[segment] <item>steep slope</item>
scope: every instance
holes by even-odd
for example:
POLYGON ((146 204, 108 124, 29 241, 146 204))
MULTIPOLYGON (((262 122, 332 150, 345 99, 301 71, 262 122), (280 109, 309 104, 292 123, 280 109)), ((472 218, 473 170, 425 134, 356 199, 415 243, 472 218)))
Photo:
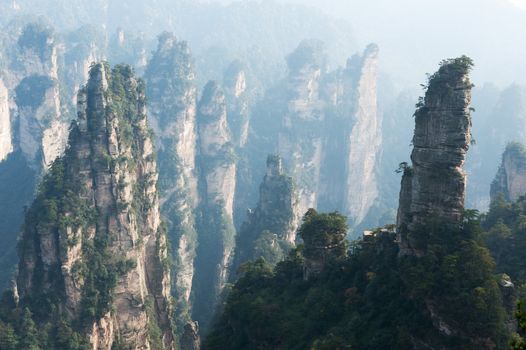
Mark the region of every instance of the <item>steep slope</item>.
POLYGON ((260 186, 260 196, 257 206, 254 210, 249 210, 247 220, 242 225, 237 236, 234 272, 244 263, 262 257, 273 266, 283 259, 294 245, 299 219, 296 215, 298 202, 292 178, 284 173, 281 158, 271 154, 267 159, 267 172, 260 186))
POLYGON ((506 201, 515 202, 522 196, 526 195, 526 148, 521 144, 517 142, 513 142, 508 144, 502 156, 502 161, 493 183, 491 184, 490 193, 492 203, 500 193, 506 201))
POLYGON ((55 161, 39 190, 37 198, 27 213, 19 248, 20 260, 15 293, 21 307, 29 307, 38 323, 49 324, 62 319, 73 327, 96 349, 110 349, 118 345, 135 348, 174 349, 170 315, 170 279, 167 267, 167 242, 161 223, 157 190, 157 169, 145 111, 144 84, 133 76, 131 68, 120 65, 111 70, 101 63, 91 67, 89 83, 78 94, 78 121, 73 124, 65 156, 55 161))
POLYGON ((361 56, 356 55, 349 59, 345 68, 329 73, 325 67, 325 56, 321 44, 304 42, 288 57, 289 73, 287 80, 287 105, 279 135, 279 152, 284 158, 285 163, 291 170, 292 175, 297 179, 300 198, 299 213, 303 214, 309 207, 317 207, 327 210, 339 209, 349 217, 354 226, 363 220, 374 203, 378 194, 375 172, 381 137, 380 116, 377 112, 376 85, 378 58, 378 48, 374 45, 370 45, 361 56))
POLYGON ((11 122, 9 108, 9 97, 7 88, 0 79, 0 161, 4 160, 12 150, 11 122))
POLYGON ((161 212, 168 225, 168 232, 172 245, 175 263, 173 277, 173 291, 176 302, 178 329, 182 330, 184 324, 190 320, 192 284, 197 243, 197 234, 195 228, 195 210, 198 202, 196 164, 196 107, 197 91, 194 81, 195 75, 192 56, 186 42, 178 41, 173 34, 165 33, 159 36, 159 44, 157 50, 149 63, 145 74, 152 126, 157 136, 158 160, 160 176, 159 183, 161 198, 161 212))
POLYGON ((418 237, 411 237, 427 221, 435 219, 439 222, 445 222, 453 226, 459 226, 463 218, 466 182, 466 175, 463 169, 466 153, 469 147, 471 138, 471 123, 470 108, 472 84, 469 79, 468 73, 472 63, 467 57, 448 62, 443 62, 439 71, 430 77, 425 97, 419 102, 415 117, 415 130, 413 140, 414 149, 411 155, 412 165, 405 168, 402 184, 397 222, 397 231, 400 236, 402 252, 419 254, 418 237))
POLYGON ((58 82, 58 56, 55 35, 51 28, 36 24, 28 24, 23 29, 17 40, 16 53, 12 59, 11 68, 6 80, 15 92, 16 109, 18 130, 16 132, 19 147, 30 164, 37 169, 42 165, 48 168, 52 161, 63 152, 67 138, 67 123, 62 119, 58 82))
POLYGON ((243 267, 241 276, 232 288, 222 313, 203 345, 205 349, 287 348, 294 349, 478 349, 507 349, 509 333, 500 290, 494 274, 494 262, 483 244, 479 219, 475 212, 463 209, 465 180, 462 165, 469 144, 471 123, 469 106, 471 85, 468 75, 473 63, 466 57, 442 61, 437 73, 431 76, 425 97, 420 101, 416 116, 412 167, 406 165, 401 190, 398 230, 395 225, 364 232, 363 239, 353 242, 348 248, 345 238, 347 218, 337 213, 321 214, 310 208, 298 233, 305 242, 274 267, 260 259, 243 267))
POLYGON ((232 138, 227 121, 227 112, 225 95, 221 88, 214 82, 209 82, 204 89, 201 99, 198 104, 197 126, 198 134, 198 158, 200 197, 199 210, 197 223, 199 244, 197 250, 195 280, 195 302, 193 312, 194 318, 199 322, 201 329, 206 329, 223 290, 227 282, 235 245, 235 230, 233 222, 233 204, 236 187, 236 160, 232 138))
POLYGON ((470 58, 463 56, 458 58, 441 61, 439 70, 429 78, 425 97, 420 99, 415 114, 415 128, 413 140, 412 165, 402 164, 404 172, 401 183, 400 199, 396 230, 401 259, 400 276, 421 315, 432 324, 431 331, 417 331, 411 335, 413 347, 465 349, 486 349, 503 348, 506 343, 507 332, 501 294, 493 273, 494 263, 480 239, 481 230, 477 211, 464 209, 466 183, 467 179, 463 166, 471 138, 471 85, 469 73, 474 64, 470 58))
POLYGON ((1 133, 2 153, 0 170, 3 181, 0 187, 0 209, 5 215, 0 222, 0 233, 2 240, 0 247, 0 257, 3 262, 0 274, 0 288, 5 288, 12 275, 16 261, 16 238, 23 220, 24 206, 29 204, 33 197, 38 176, 62 153, 66 143, 68 124, 63 120, 58 80, 57 45, 54 32, 48 27, 34 23, 19 27, 19 32, 10 39, 8 48, 4 54, 6 66, 2 73, 2 82, 1 102, 2 128, 1 133))
POLYGON ((526 136, 526 89, 522 86, 515 84, 508 86, 502 90, 491 84, 487 84, 473 91, 473 104, 476 109, 475 115, 478 121, 477 127, 473 129, 473 136, 476 142, 467 158, 466 166, 470 179, 467 185, 468 191, 467 201, 469 205, 480 210, 488 210, 490 203, 490 195, 488 185, 493 181, 498 170, 502 155, 508 142, 522 142, 526 136))

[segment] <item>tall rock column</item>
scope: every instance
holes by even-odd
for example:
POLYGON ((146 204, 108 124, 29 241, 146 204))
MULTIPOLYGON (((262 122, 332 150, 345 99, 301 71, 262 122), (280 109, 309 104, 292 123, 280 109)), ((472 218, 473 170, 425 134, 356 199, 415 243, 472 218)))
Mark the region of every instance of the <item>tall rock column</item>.
POLYGON ((198 223, 199 241, 196 260, 195 291, 195 300, 193 314, 202 329, 206 329, 216 305, 228 279, 228 274, 235 246, 235 231, 233 223, 233 204, 236 187, 236 169, 235 154, 230 131, 227 122, 227 113, 225 95, 219 86, 214 82, 209 82, 205 87, 198 105, 198 157, 200 176, 200 202, 198 223))
POLYGON ((278 139, 278 153, 283 155, 285 164, 290 170, 297 183, 300 201, 298 209, 301 216, 308 208, 315 207, 328 211, 339 210, 349 217, 353 227, 363 222, 378 197, 378 188, 376 176, 377 158, 381 143, 381 117, 377 107, 377 77, 379 49, 375 44, 369 45, 362 55, 355 55, 347 61, 347 66, 331 72, 326 69, 324 52, 321 45, 315 42, 303 42, 287 59, 289 74, 286 80, 285 98, 287 102, 278 139))
POLYGON ((0 220, 0 234, 2 242, 0 246, 0 288, 6 287, 14 272, 16 263, 16 241, 24 215, 24 206, 29 205, 35 193, 37 179, 64 150, 66 144, 69 124, 62 110, 61 95, 58 82, 58 45, 53 32, 49 27, 31 23, 20 28, 20 35, 13 38, 5 56, 7 69, 2 72, 0 91, 0 161, 0 205, 0 210, 3 214, 0 220))
POLYGON ((323 158, 323 125, 325 121, 324 102, 320 93, 320 86, 325 67, 324 55, 321 43, 305 41, 300 44, 298 48, 287 57, 289 74, 287 78, 287 85, 288 103, 287 110, 282 119, 282 127, 278 137, 278 153, 284 157, 284 163, 290 170, 298 185, 299 204, 298 209, 301 216, 310 208, 316 207, 319 192, 320 174, 323 158))
POLYGON ((249 104, 247 94, 247 83, 246 74, 240 61, 235 61, 230 64, 225 73, 223 82, 226 97, 228 114, 227 114, 229 126, 232 132, 232 139, 237 148, 243 148, 247 143, 249 127, 249 104))
POLYGON ((343 103, 343 108, 348 111, 352 117, 352 127, 347 137, 346 181, 344 185, 343 212, 351 218, 354 223, 359 223, 363 220, 374 203, 378 195, 378 188, 376 178, 376 172, 377 156, 379 152, 382 138, 381 122, 377 104, 378 47, 372 43, 367 48, 362 56, 356 56, 350 60, 344 74, 344 90, 347 97, 343 103))
POLYGON ((8 91, 3 82, 0 79, 0 162, 4 160, 12 150, 13 148, 12 144, 10 112, 9 109, 9 100, 8 91))
POLYGON ((41 167, 48 168, 55 159, 62 154, 67 140, 68 124, 62 116, 59 86, 58 81, 58 60, 57 45, 53 31, 49 28, 36 24, 29 24, 23 28, 22 33, 17 41, 17 48, 14 60, 16 69, 10 72, 7 81, 15 92, 15 99, 18 122, 18 129, 17 134, 18 146, 31 166, 38 171, 41 167))
POLYGON ((93 349, 110 350, 117 344, 136 349, 175 349, 170 318, 170 278, 167 266, 167 240, 161 225, 157 187, 157 172, 153 144, 149 134, 145 109, 144 84, 135 78, 129 66, 118 66, 111 70, 100 63, 91 68, 89 83, 78 94, 78 121, 73 126, 65 156, 55 162, 46 176, 36 199, 27 214, 20 245, 20 258, 17 288, 21 303, 30 308, 39 320, 54 320, 58 311, 88 339, 93 349))
POLYGON ((491 185, 490 192, 491 201, 495 200, 500 193, 506 201, 513 202, 517 201, 522 196, 526 195, 526 148, 521 144, 517 142, 512 142, 507 145, 502 157, 502 162, 498 170, 496 177, 491 185))
POLYGON ((195 228, 195 210, 198 202, 196 164, 196 103, 197 93, 194 81, 195 77, 193 61, 187 43, 176 40, 175 36, 169 33, 164 33, 159 36, 158 47, 146 70, 147 92, 149 99, 149 109, 153 128, 157 137, 158 161, 160 172, 159 186, 161 197, 161 211, 167 223, 173 251, 172 255, 175 261, 173 274, 174 284, 173 292, 176 303, 176 317, 178 330, 182 331, 185 324, 190 321, 192 283, 194 275, 194 260, 196 255, 197 235, 195 228))
POLYGON ((234 269, 238 268, 242 263, 262 257, 271 264, 275 264, 282 260, 295 243, 296 232, 299 225, 300 218, 297 214, 297 208, 298 202, 292 177, 285 174, 281 158, 276 155, 269 155, 267 159, 267 172, 260 186, 260 195, 257 207, 253 210, 249 210, 247 219, 242 225, 238 233, 234 269))
POLYGON ((439 71, 430 77, 425 97, 419 102, 415 117, 415 128, 413 142, 414 147, 411 156, 412 166, 406 166, 403 174, 397 223, 397 228, 402 254, 422 254, 418 245, 418 231, 430 220, 455 226, 461 223, 464 208, 466 181, 466 175, 463 169, 465 158, 471 139, 471 124, 470 107, 472 86, 468 74, 472 64, 470 59, 464 56, 459 58, 442 62, 439 71))

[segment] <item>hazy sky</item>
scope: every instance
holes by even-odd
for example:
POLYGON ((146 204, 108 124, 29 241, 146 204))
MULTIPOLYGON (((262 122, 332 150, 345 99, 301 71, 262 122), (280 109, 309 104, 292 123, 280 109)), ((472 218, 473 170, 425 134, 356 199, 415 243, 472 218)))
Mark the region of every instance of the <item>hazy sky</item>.
MULTIPOLYGON (((489 80, 503 86, 516 82, 526 85, 526 0, 336 0, 272 0, 278 2, 291 2, 314 6, 332 15, 349 21, 354 29, 354 36, 363 48, 368 42, 377 42, 381 50, 382 68, 386 71, 398 82, 404 85, 422 81, 425 77, 425 73, 434 71, 438 62, 442 59, 466 54, 474 58, 477 67, 473 74, 476 85, 489 80)), ((211 1, 234 2, 227 0, 213 0, 211 1)))

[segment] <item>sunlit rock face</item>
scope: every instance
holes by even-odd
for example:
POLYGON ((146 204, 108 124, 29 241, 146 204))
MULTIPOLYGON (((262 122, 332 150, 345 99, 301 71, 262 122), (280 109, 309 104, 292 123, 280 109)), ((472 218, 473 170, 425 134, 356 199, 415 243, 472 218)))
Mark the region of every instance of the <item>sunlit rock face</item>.
POLYGON ((234 196, 236 189, 236 162, 235 151, 230 130, 227 121, 227 111, 225 94, 216 82, 209 82, 205 87, 198 105, 197 112, 198 145, 199 193, 200 200, 197 219, 198 243, 194 284, 195 301, 193 311, 194 318, 198 321, 202 328, 206 328, 227 282, 233 257, 235 244, 235 230, 233 222, 233 212, 234 196))
POLYGON ((5 286, 11 278, 16 262, 16 238, 23 220, 23 207, 29 205, 34 196, 35 187, 40 175, 46 173, 53 161, 63 154, 68 137, 70 121, 75 117, 76 96, 80 86, 86 83, 90 64, 101 57, 101 48, 104 44, 103 40, 97 40, 96 31, 84 27, 79 30, 58 35, 52 28, 40 22, 26 23, 14 23, 6 27, 9 32, 3 45, 4 51, 0 54, 4 60, 0 88, 0 160, 4 160, 0 170, 2 181, 0 188, 0 211, 5 212, 4 220, 0 220, 0 233, 3 243, 0 247, 0 258, 2 267, 0 271, 0 287, 5 286))
POLYGON ((15 131, 18 142, 17 146, 25 156, 27 160, 35 169, 48 168, 54 159, 62 154, 67 140, 68 123, 62 117, 60 93, 58 81, 58 46, 52 29, 41 25, 29 24, 23 28, 16 45, 16 53, 13 58, 14 68, 9 71, 7 80, 14 91, 14 112, 18 122, 18 130, 15 131))
POLYGON ((308 208, 315 207, 325 210, 341 210, 355 226, 363 220, 376 200, 378 193, 375 171, 378 153, 381 145, 381 119, 377 109, 377 84, 378 48, 374 45, 369 45, 362 55, 356 55, 349 59, 346 67, 332 72, 327 71, 323 51, 319 43, 304 42, 288 57, 289 75, 287 79, 287 105, 278 139, 278 151, 298 183, 299 201, 298 213, 304 213, 308 208))
POLYGON ((247 143, 249 128, 249 108, 247 80, 246 74, 244 69, 242 63, 238 61, 234 61, 228 67, 224 75, 224 80, 223 84, 227 103, 228 121, 232 134, 233 141, 236 147, 244 147, 247 143))
POLYGON ((9 111, 9 98, 7 89, 0 79, 0 161, 4 160, 7 156, 11 152, 13 147, 12 144, 10 112, 9 111))
POLYGON ((167 349, 175 349, 170 320, 170 276, 165 264, 168 255, 166 236, 161 227, 157 181, 158 176, 153 144, 148 129, 145 105, 144 84, 135 78, 130 67, 120 65, 112 70, 100 63, 91 68, 89 82, 78 94, 78 119, 72 128, 66 154, 54 163, 46 176, 35 201, 27 213, 20 244, 20 259, 17 280, 17 289, 21 303, 30 306, 40 298, 48 298, 55 308, 63 309, 70 321, 84 324, 83 330, 94 349, 111 349, 117 340, 125 346, 137 349, 149 349, 157 342, 167 349), (160 329, 159 339, 153 339, 150 330, 152 323, 160 329), (58 299, 50 297, 58 294, 64 297, 58 299))
POLYGON ((465 57, 444 62, 437 73, 430 77, 426 94, 415 114, 415 128, 413 140, 412 166, 406 166, 403 174, 397 223, 402 253, 419 253, 415 243, 418 239, 417 234, 419 227, 426 224, 426 220, 437 220, 454 226, 461 223, 465 199, 466 177, 463 167, 471 138, 471 123, 470 106, 472 85, 468 76, 470 65, 465 57))
POLYGON ((502 156, 502 161, 490 190, 491 201, 495 200, 499 194, 503 196, 504 200, 512 202, 516 201, 522 196, 526 195, 526 148, 522 144, 515 142, 508 144, 502 156))
POLYGON ((196 127, 196 107, 197 91, 194 80, 195 76, 193 58, 186 42, 180 41, 171 33, 164 33, 159 36, 158 47, 146 69, 147 94, 149 99, 149 111, 152 127, 156 135, 158 154, 158 163, 160 171, 159 185, 161 198, 161 211, 168 227, 168 233, 171 240, 175 267, 173 273, 173 292, 176 303, 176 318, 178 329, 182 330, 191 317, 191 297, 197 242, 197 234, 195 228, 195 211, 198 201, 196 163, 197 132, 196 127))

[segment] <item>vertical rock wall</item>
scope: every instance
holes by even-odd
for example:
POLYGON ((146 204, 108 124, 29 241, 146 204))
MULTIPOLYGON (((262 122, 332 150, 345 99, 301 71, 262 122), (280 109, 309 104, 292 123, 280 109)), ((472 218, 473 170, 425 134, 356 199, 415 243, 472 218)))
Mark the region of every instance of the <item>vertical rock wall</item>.
POLYGON ((158 160, 160 172, 161 211, 168 225, 168 232, 171 240, 175 264, 173 277, 174 281, 174 295, 176 302, 176 319, 180 330, 190 320, 192 283, 194 275, 194 262, 198 238, 195 228, 195 211, 198 201, 196 163, 196 105, 197 91, 194 81, 195 76, 193 63, 190 51, 186 42, 179 42, 171 33, 163 33, 159 38, 158 47, 146 70, 147 87, 149 99, 149 109, 153 128, 157 136, 158 160))
POLYGON ((197 126, 198 132, 198 155, 200 182, 200 203, 198 225, 199 244, 196 261, 195 292, 196 303, 193 312, 195 318, 202 328, 206 328, 211 319, 214 309, 227 282, 235 245, 235 230, 233 222, 233 204, 236 187, 236 165, 234 148, 230 131, 227 122, 227 113, 225 96, 221 88, 214 82, 209 82, 205 87, 198 108, 197 126))
MULTIPOLYGON (((378 47, 374 45, 369 45, 362 56, 349 61, 346 71, 347 78, 351 82, 349 91, 344 91, 349 101, 353 101, 349 108, 352 124, 351 130, 347 135, 348 152, 346 161, 347 175, 343 205, 343 212, 350 216, 354 223, 359 223, 363 220, 374 203, 378 196, 378 188, 376 178, 376 172, 377 156, 380 150, 382 137, 381 122, 377 104, 378 47)), ((344 87, 349 86, 344 83, 344 87)))
POLYGON ((471 124, 470 107, 472 86, 468 74, 472 63, 466 56, 458 59, 443 62, 438 72, 430 77, 425 97, 420 103, 415 115, 415 128, 413 141, 412 166, 406 167, 403 175, 397 226, 402 253, 419 253, 416 242, 419 228, 430 220, 434 220, 456 226, 461 223, 464 208, 466 181, 466 175, 463 169, 465 158, 471 139, 471 124))
POLYGON ((295 244, 296 232, 300 219, 297 213, 298 202, 292 177, 285 174, 280 156, 270 155, 267 159, 267 172, 260 186, 260 195, 257 207, 253 210, 249 210, 247 220, 242 225, 238 234, 236 246, 235 269, 239 267, 242 263, 263 257, 268 263, 275 264, 284 259, 289 249, 295 244))
POLYGON ((3 82, 0 79, 0 162, 4 160, 13 149, 12 142, 11 131, 11 123, 9 107, 9 100, 8 91, 3 82))
POLYGON ((515 142, 508 144, 502 156, 502 162, 490 189, 490 193, 491 201, 495 200, 499 194, 503 195, 505 201, 516 202, 521 196, 526 195, 526 149, 522 144, 515 142))
POLYGON ((126 346, 148 349, 160 341, 165 349, 175 349, 170 320, 170 278, 165 263, 168 256, 166 237, 160 226, 159 200, 157 193, 157 172, 153 144, 148 131, 143 83, 135 79, 130 67, 118 66, 112 71, 98 63, 91 69, 89 83, 78 95, 78 120, 70 136, 69 147, 65 156, 53 165, 35 202, 27 214, 22 240, 17 286, 21 302, 31 306, 40 297, 64 294, 64 301, 58 301, 58 307, 65 310, 70 319, 86 323, 87 335, 94 349, 111 349, 116 341, 126 346), (160 339, 153 339, 152 324, 160 330, 160 339))
POLYGON ((298 209, 300 214, 305 213, 308 208, 317 207, 323 210, 340 210, 349 217, 354 227, 362 222, 377 198, 378 194, 376 175, 377 156, 381 145, 381 119, 377 109, 377 88, 378 46, 371 44, 362 55, 356 55, 349 59, 347 67, 329 73, 324 65, 323 51, 313 43, 304 43, 288 57, 289 73, 287 80, 288 105, 282 120, 282 127, 279 134, 278 149, 286 164, 297 181, 300 201, 298 209))

